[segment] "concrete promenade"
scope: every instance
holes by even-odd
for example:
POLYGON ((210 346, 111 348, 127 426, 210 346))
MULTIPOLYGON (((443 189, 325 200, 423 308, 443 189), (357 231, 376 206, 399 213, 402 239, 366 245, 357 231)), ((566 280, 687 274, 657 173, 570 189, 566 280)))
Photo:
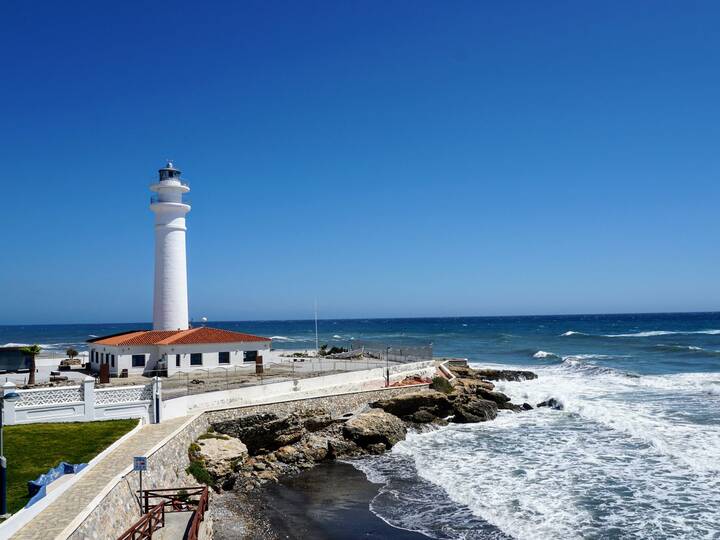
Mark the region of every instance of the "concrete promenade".
MULTIPOLYGON (((166 421, 159 424, 149 424, 144 426, 105 457, 90 470, 82 478, 15 534, 10 538, 20 540, 51 540, 56 538, 93 500, 113 479, 131 465, 134 456, 144 455, 165 438, 170 435, 186 421, 187 416, 166 421)), ((127 523, 128 527, 133 523, 127 523)))

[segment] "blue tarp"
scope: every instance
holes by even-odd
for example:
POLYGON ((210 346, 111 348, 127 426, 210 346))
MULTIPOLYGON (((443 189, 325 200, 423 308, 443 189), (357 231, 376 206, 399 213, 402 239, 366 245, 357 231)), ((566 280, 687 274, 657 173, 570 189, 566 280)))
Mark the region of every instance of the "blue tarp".
POLYGON ((86 467, 88 463, 76 464, 70 464, 65 462, 61 462, 58 466, 52 468, 46 473, 39 476, 34 480, 28 482, 28 491, 31 498, 25 507, 29 507, 46 495, 46 489, 48 485, 63 475, 68 474, 76 474, 86 467))

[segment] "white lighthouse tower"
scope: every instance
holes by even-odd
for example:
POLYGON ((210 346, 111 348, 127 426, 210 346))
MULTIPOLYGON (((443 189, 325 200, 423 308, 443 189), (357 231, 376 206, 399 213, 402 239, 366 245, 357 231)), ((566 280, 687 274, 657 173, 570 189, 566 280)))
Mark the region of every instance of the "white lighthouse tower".
POLYGON ((156 194, 151 197, 150 209, 155 213, 155 265, 153 319, 153 330, 188 330, 188 306, 186 252, 186 229, 185 216, 190 210, 190 205, 183 201, 183 195, 191 190, 180 178, 181 173, 169 160, 164 168, 159 169, 159 181, 149 187, 156 194))

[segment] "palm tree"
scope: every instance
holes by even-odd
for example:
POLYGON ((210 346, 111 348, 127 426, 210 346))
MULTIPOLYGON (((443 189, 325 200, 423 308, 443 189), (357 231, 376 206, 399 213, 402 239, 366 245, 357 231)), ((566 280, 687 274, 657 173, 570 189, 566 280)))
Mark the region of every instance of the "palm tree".
POLYGON ((72 361, 77 355, 78 357, 78 351, 75 349, 71 347, 66 350, 67 357, 68 356, 72 361))
POLYGON ((36 356, 40 354, 42 350, 41 346, 34 344, 36 345, 27 346, 22 348, 21 351, 31 357, 30 368, 28 380, 28 385, 35 385, 36 360, 36 356))

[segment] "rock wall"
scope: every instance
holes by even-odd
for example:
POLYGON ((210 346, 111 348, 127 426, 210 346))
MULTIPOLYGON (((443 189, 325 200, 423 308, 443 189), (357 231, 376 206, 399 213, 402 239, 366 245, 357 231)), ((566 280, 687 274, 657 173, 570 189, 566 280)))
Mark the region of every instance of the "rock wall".
MULTIPOLYGON (((201 434, 206 432, 211 423, 233 419, 261 412, 273 412, 280 416, 311 407, 322 407, 335 416, 356 410, 375 400, 392 397, 428 386, 418 385, 410 387, 399 387, 287 401, 276 403, 239 407, 205 412, 188 421, 181 429, 167 440, 154 452, 148 456, 148 470, 143 475, 143 488, 167 488, 193 486, 197 484, 196 480, 184 471, 189 465, 188 448, 201 434)), ((140 512, 135 493, 139 488, 137 473, 128 473, 107 494, 73 533, 68 538, 72 540, 114 540, 140 518, 140 512)), ((211 527, 205 526, 203 538, 207 539, 212 537, 211 527)))
POLYGON ((427 388, 428 385, 417 385, 410 387, 398 387, 319 397, 301 399, 270 404, 264 404, 210 411, 206 413, 209 424, 233 419, 252 414, 266 412, 272 412, 280 416, 284 416, 300 410, 312 407, 322 408, 335 417, 358 409, 376 400, 393 397, 405 393, 416 391, 422 388, 427 388))

